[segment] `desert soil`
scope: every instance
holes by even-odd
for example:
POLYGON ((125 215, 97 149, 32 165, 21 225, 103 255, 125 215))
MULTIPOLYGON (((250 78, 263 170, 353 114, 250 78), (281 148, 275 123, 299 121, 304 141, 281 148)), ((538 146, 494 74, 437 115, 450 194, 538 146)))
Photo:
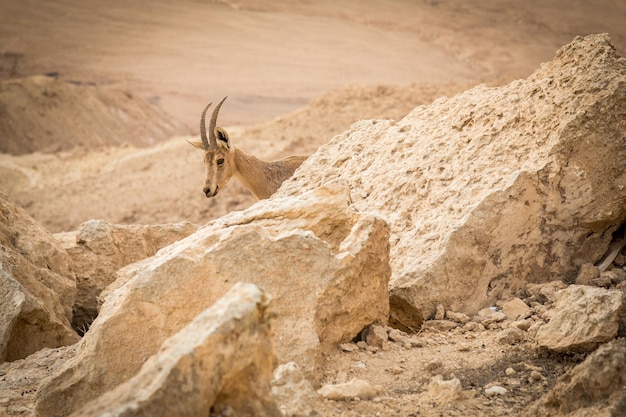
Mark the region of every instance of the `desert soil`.
MULTIPOLYGON (((157 107, 180 125, 179 135, 150 146, 136 147, 131 137, 121 139, 122 146, 90 148, 78 145, 62 152, 17 155, 0 154, 0 189, 52 232, 74 230, 82 222, 97 217, 115 223, 156 223, 190 221, 199 224, 255 203, 249 193, 234 181, 215 199, 207 200, 201 192, 204 173, 200 154, 184 141, 195 138, 200 111, 207 102, 229 95, 219 118, 237 146, 266 159, 294 153, 310 153, 358 119, 387 118, 398 120, 416 106, 446 95, 452 95, 481 82, 496 86, 527 76, 575 36, 607 31, 619 52, 626 56, 626 3, 619 0, 524 1, 370 0, 356 2, 275 0, 211 1, 88 1, 0 0, 0 80, 46 74, 62 81, 128 93, 157 107)), ((325 376, 330 383, 358 375, 384 387, 384 394, 373 401, 318 401, 318 411, 324 415, 408 416, 473 415, 497 416, 515 414, 549 388, 578 358, 548 357, 535 350, 530 341, 504 345, 498 342, 499 329, 469 332, 425 330, 417 336, 424 344, 418 348, 390 342, 383 351, 338 352, 328 358, 325 376), (427 397, 429 380, 435 374, 461 379, 465 398, 453 402, 427 397), (487 397, 483 389, 490 384, 501 384, 510 391, 505 396, 487 397), (531 371, 539 371, 543 378, 531 379, 531 371)), ((73 114, 66 115, 68 144, 78 142, 79 130, 71 130, 73 114)), ((33 396, 34 388, 23 387, 24 400, 33 396)), ((94 122, 94 130, 107 128, 94 122)))

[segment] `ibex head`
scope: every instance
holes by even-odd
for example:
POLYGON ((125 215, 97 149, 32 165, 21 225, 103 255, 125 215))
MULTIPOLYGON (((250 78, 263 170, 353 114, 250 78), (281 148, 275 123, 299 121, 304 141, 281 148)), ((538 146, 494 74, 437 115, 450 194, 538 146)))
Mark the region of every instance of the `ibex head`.
POLYGON ((215 108, 212 114, 209 127, 209 134, 207 139, 205 119, 207 111, 212 103, 209 103, 204 109, 201 116, 200 126, 200 130, 202 142, 189 142, 194 146, 205 151, 204 160, 207 168, 205 185, 203 190, 207 198, 216 196, 218 191, 224 188, 234 174, 235 167, 234 158, 234 148, 231 144, 227 133, 222 127, 216 127, 217 118, 221 106, 227 97, 224 97, 215 108))

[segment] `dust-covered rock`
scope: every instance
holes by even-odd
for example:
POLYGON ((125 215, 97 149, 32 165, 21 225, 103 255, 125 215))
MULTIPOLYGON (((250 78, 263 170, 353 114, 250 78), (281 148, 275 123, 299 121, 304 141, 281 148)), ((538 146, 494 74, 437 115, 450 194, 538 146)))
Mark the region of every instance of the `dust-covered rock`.
POLYGON ((287 417, 296 416, 307 416, 314 412, 317 395, 311 383, 307 380, 297 364, 293 362, 279 365, 274 372, 274 377, 271 383, 271 392, 282 414, 287 417))
POLYGON ((71 260, 55 238, 26 213, 23 209, 9 201, 5 195, 0 193, 0 361, 21 359, 45 347, 57 347, 72 344, 78 340, 76 333, 71 329, 72 307, 76 293, 76 284, 71 260))
POLYGON ((316 392, 323 397, 332 400, 345 400, 358 398, 361 399, 370 399, 382 393, 383 387, 373 384, 365 379, 354 378, 347 382, 336 384, 325 384, 316 392))
POLYGON ((164 340, 177 332, 238 281, 255 283, 273 296, 273 309, 277 315, 273 328, 276 353, 281 362, 296 361, 310 377, 316 378, 322 356, 336 349, 337 344, 351 341, 365 326, 384 321, 388 315, 388 280, 390 273, 388 259, 388 227, 383 221, 370 215, 356 213, 349 208, 347 190, 339 184, 332 184, 295 198, 272 199, 260 202, 244 212, 233 213, 205 226, 192 235, 165 248, 152 257, 124 268, 118 274, 119 278, 110 287, 98 317, 81 343, 77 356, 42 385, 37 406, 37 416, 67 415, 94 397, 132 377, 149 356, 155 353, 164 340))
POLYGON ((530 417, 550 417, 576 415, 597 416, 617 416, 626 415, 626 399, 624 395, 626 387, 626 339, 621 338, 601 346, 581 363, 563 375, 549 392, 526 409, 523 415, 530 417))
POLYGON ((217 414, 227 408, 237 415, 282 416, 270 392, 270 382, 275 361, 271 338, 269 297, 255 285, 237 283, 211 307, 201 313, 179 332, 165 341, 158 352, 145 363, 137 375, 73 413, 72 417, 104 415, 145 416, 208 416, 211 411, 217 414))
POLYGON ((296 195, 338 178, 348 181, 355 209, 376 214, 387 220, 391 227, 392 296, 404 299, 425 317, 431 316, 439 303, 448 309, 471 314, 499 299, 517 294, 528 282, 539 283, 556 278, 573 282, 582 263, 595 263, 605 253, 613 233, 626 219, 626 130, 623 115, 626 111, 626 61, 618 55, 606 34, 579 37, 559 50, 554 58, 525 79, 497 88, 477 87, 451 98, 442 98, 429 105, 419 107, 398 122, 373 120, 359 122, 318 150, 277 193, 277 197, 296 195))
POLYGON ((558 298, 549 322, 540 327, 536 335, 537 343, 541 346, 557 352, 570 352, 575 351, 590 352, 602 344, 612 340, 617 336, 619 328, 624 312, 624 295, 622 291, 585 286, 573 285, 558 293, 558 298))
POLYGON ((117 271, 122 267, 154 255, 160 249, 195 232, 199 226, 186 222, 173 224, 155 225, 121 225, 111 224, 103 220, 96 219, 82 223, 77 231, 54 234, 74 262, 77 285, 76 300, 73 309, 73 317, 72 326, 83 334, 97 316, 99 308, 98 297, 103 290, 115 280, 117 271))
POLYGON ((514 297, 512 298, 498 301, 496 304, 502 311, 508 319, 513 321, 525 319, 531 316, 532 311, 528 305, 518 297, 514 297))

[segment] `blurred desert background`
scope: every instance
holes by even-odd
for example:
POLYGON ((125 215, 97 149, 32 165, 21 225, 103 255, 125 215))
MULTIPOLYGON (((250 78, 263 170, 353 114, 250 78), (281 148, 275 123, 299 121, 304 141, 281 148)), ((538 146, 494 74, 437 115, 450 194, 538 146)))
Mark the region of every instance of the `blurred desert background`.
POLYGON ((228 129, 235 146, 264 159, 310 153, 358 120, 374 118, 399 120, 413 108, 442 96, 451 96, 477 84, 502 85, 527 76, 576 36, 607 31, 620 54, 626 54, 626 2, 620 0, 476 1, 431 0, 299 1, 285 0, 251 1, 75 1, 0 1, 0 189, 52 232, 74 230, 84 221, 98 217, 112 223, 159 223, 189 221, 200 225, 229 211, 243 209, 255 201, 235 180, 213 200, 203 196, 204 170, 200 153, 184 141, 197 139, 200 113, 205 104, 228 95, 218 123, 228 129))

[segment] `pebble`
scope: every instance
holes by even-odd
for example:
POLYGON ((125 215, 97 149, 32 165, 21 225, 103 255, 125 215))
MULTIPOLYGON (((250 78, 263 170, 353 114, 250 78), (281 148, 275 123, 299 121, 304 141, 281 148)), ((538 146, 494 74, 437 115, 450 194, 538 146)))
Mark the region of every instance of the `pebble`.
POLYGON ((460 324, 465 324, 469 322, 470 322, 471 318, 467 315, 463 313, 448 311, 447 310, 445 317, 448 319, 460 324))
POLYGON ((542 381, 544 378, 542 374, 536 370, 532 370, 530 374, 530 380, 535 382, 542 381))
POLYGON ((518 320, 511 323, 510 326, 511 327, 519 328, 520 330, 527 331, 531 326, 533 321, 524 319, 525 320, 518 320))
POLYGON ((467 344, 463 343, 458 347, 458 351, 461 352, 466 352, 470 351, 470 346, 467 344))
POLYGON ((354 352, 359 350, 359 348, 353 343, 343 343, 345 344, 340 344, 339 347, 342 351, 347 352, 354 352))
POLYGON ((517 372, 512 368, 510 367, 505 370, 505 374, 508 376, 514 375, 517 372))
POLYGON ((425 345, 424 341, 414 338, 407 338, 406 340, 405 338, 405 343, 409 343, 411 347, 424 347, 425 345))
POLYGON ((499 395, 503 395, 507 393, 508 391, 504 387, 497 385, 493 386, 485 389, 485 394, 490 397, 499 395))
POLYGON ((497 335, 499 344, 509 344, 511 345, 523 341, 524 337, 524 334, 522 330, 516 327, 510 327, 503 330, 497 335))
POLYGON ((433 373, 443 368, 443 364, 440 358, 436 358, 432 360, 427 364, 426 363, 426 368, 429 372, 433 373))
POLYGON ((392 374, 397 375, 403 373, 405 370, 402 368, 398 366, 395 366, 389 369, 389 370, 392 374))
POLYGON ((352 400, 370 399, 375 397, 382 391, 382 387, 371 383, 365 380, 353 378, 352 380, 342 384, 327 384, 318 390, 318 394, 328 399, 335 400, 341 400, 354 399, 352 400))
POLYGON ((405 340, 408 336, 403 332, 397 329, 391 329, 388 334, 389 341, 390 340, 394 342, 400 342, 405 340))

